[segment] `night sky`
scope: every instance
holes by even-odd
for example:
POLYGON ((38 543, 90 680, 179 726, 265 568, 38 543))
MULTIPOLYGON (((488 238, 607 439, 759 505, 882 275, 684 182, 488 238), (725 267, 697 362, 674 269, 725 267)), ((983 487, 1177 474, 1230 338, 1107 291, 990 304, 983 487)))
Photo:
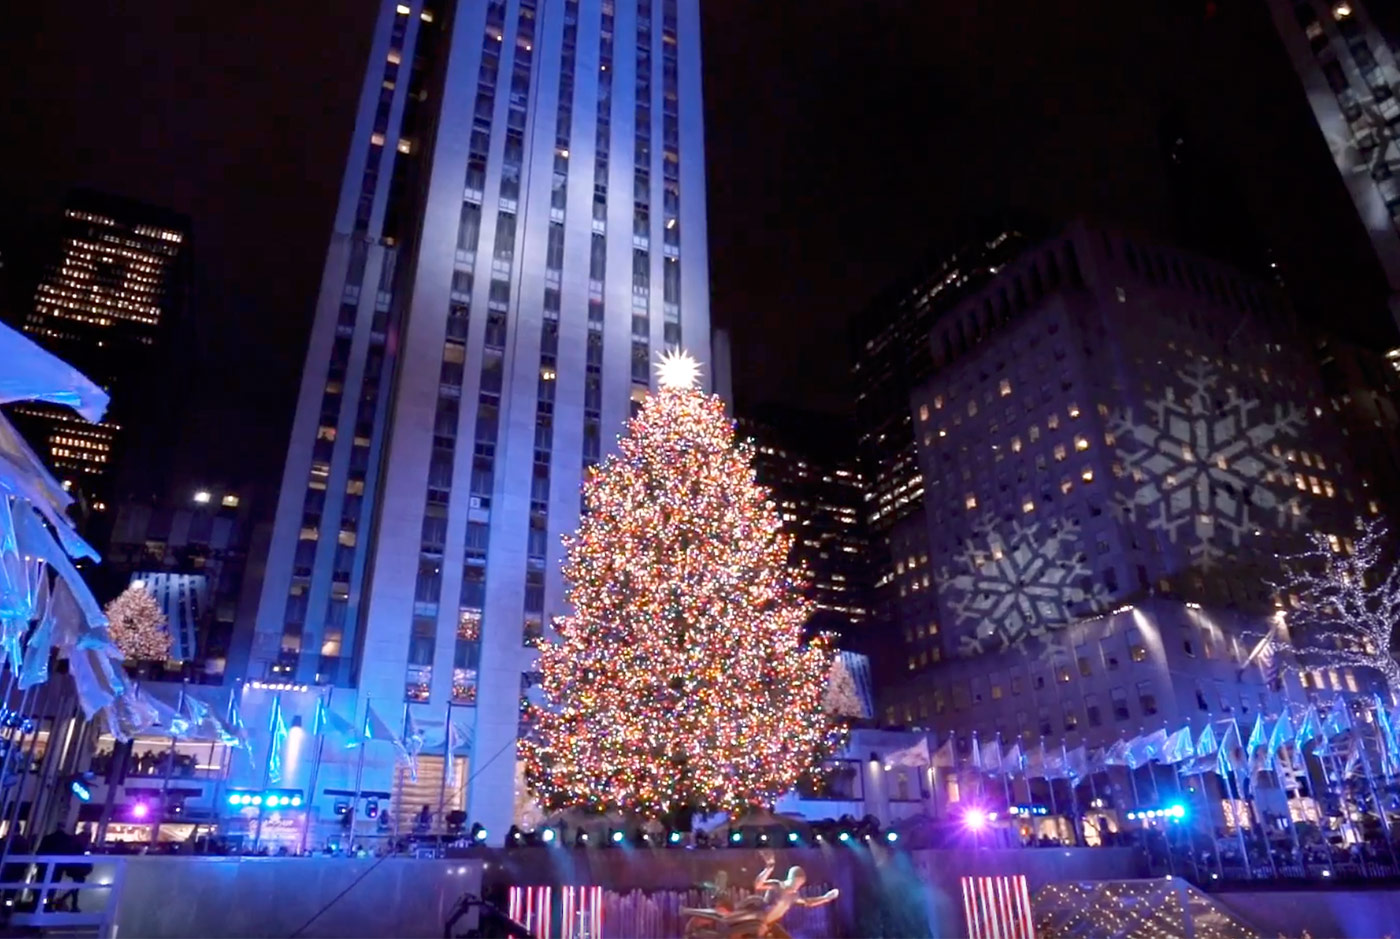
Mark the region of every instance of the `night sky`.
MULTIPOLYGON (((1181 0, 947 3, 928 0, 719 2, 704 3, 710 254, 714 321, 733 330, 735 385, 742 406, 773 402, 836 411, 850 410, 846 322, 878 293, 937 250, 999 219, 1054 221, 1082 211, 1207 244, 1217 252, 1252 258, 1263 245, 1275 251, 1306 312, 1383 342, 1380 284, 1369 251, 1261 0, 1181 0), (1167 145, 1179 137, 1187 165, 1170 171, 1167 145)), ((201 422, 193 472, 275 478, 285 443, 303 347, 378 0, 335 0, 307 18, 304 5, 258 0, 124 4, 74 0, 65 4, 30 3, 9 12, 0 45, 0 104, 9 140, 0 151, 0 249, 21 263, 34 259, 69 187, 86 185, 167 206, 193 217, 197 282, 189 354, 203 380, 190 399, 201 422)))

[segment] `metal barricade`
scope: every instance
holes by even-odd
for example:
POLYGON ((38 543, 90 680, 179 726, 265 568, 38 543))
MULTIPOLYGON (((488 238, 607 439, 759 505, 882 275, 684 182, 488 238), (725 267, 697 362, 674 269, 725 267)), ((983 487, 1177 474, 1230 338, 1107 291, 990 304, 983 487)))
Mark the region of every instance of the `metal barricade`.
POLYGON ((125 871, 125 857, 104 855, 24 855, 7 859, 0 874, 0 895, 3 899, 3 919, 10 927, 25 927, 44 931, 58 930, 69 936, 88 932, 99 939, 114 939, 117 909, 125 871), (71 878, 83 869, 80 881, 71 878))

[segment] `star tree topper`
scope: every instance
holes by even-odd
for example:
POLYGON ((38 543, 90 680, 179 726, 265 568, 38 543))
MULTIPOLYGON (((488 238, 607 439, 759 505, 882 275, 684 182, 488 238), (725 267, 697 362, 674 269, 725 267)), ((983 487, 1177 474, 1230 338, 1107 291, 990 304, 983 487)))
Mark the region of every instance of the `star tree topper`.
POLYGON ((660 388, 682 390, 694 388, 698 382, 700 371, 700 363, 686 352, 679 350, 664 352, 658 359, 656 368, 658 384, 660 388))

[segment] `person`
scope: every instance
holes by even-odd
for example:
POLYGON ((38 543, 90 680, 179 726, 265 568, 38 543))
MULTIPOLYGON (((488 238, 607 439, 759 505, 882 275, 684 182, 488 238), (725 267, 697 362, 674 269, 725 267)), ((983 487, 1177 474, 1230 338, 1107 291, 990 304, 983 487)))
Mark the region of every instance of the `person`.
POLYGON ((415 825, 415 829, 418 833, 423 834, 427 833, 431 830, 432 813, 429 805, 424 804, 418 813, 415 825))
MULTIPOLYGON (((62 865, 54 880, 59 880, 64 874, 76 884, 84 884, 94 867, 86 862, 62 865)), ((80 825, 76 833, 68 837, 68 853, 78 857, 87 854, 91 846, 91 839, 84 827, 80 825)), ((56 909, 66 899, 68 911, 79 912, 80 888, 75 887, 66 893, 55 897, 56 909)))
MULTIPOLYGON (((67 866, 62 864, 54 864, 52 879, 48 880, 49 867, 48 863, 39 863, 36 869, 35 883, 43 884, 47 881, 53 890, 41 890, 38 907, 58 909, 61 900, 69 897, 59 894, 57 887, 67 872, 67 866)), ((67 832, 62 823, 59 823, 39 841, 36 852, 39 856, 62 856, 74 854, 75 839, 67 832)))
MULTIPOLYGON (((29 859, 23 856, 30 854, 33 845, 22 832, 17 832, 9 840, 7 851, 7 861, 0 870, 0 882, 7 884, 19 884, 25 880, 29 867, 29 859), (20 857, 23 861, 16 861, 20 857)), ((0 894, 0 902, 3 902, 5 911, 11 910, 22 892, 22 888, 6 887, 0 894)))

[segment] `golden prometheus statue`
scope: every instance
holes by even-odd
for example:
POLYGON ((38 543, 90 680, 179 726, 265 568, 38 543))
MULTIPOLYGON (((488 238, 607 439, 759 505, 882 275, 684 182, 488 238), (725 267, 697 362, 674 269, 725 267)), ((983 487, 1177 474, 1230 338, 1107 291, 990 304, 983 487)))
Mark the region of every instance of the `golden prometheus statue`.
MULTIPOLYGON (((680 913, 687 918, 684 933, 685 939, 791 939, 779 922, 792 906, 817 907, 838 899, 839 890, 833 889, 818 897, 804 898, 799 895, 806 882, 806 874, 800 866, 792 866, 784 879, 774 879, 772 875, 776 866, 775 855, 770 851, 761 852, 765 865, 754 881, 754 893, 743 899, 731 910, 719 903, 713 908, 681 908, 680 913)), ((724 890, 725 876, 722 871, 715 886, 716 894, 724 890)))

